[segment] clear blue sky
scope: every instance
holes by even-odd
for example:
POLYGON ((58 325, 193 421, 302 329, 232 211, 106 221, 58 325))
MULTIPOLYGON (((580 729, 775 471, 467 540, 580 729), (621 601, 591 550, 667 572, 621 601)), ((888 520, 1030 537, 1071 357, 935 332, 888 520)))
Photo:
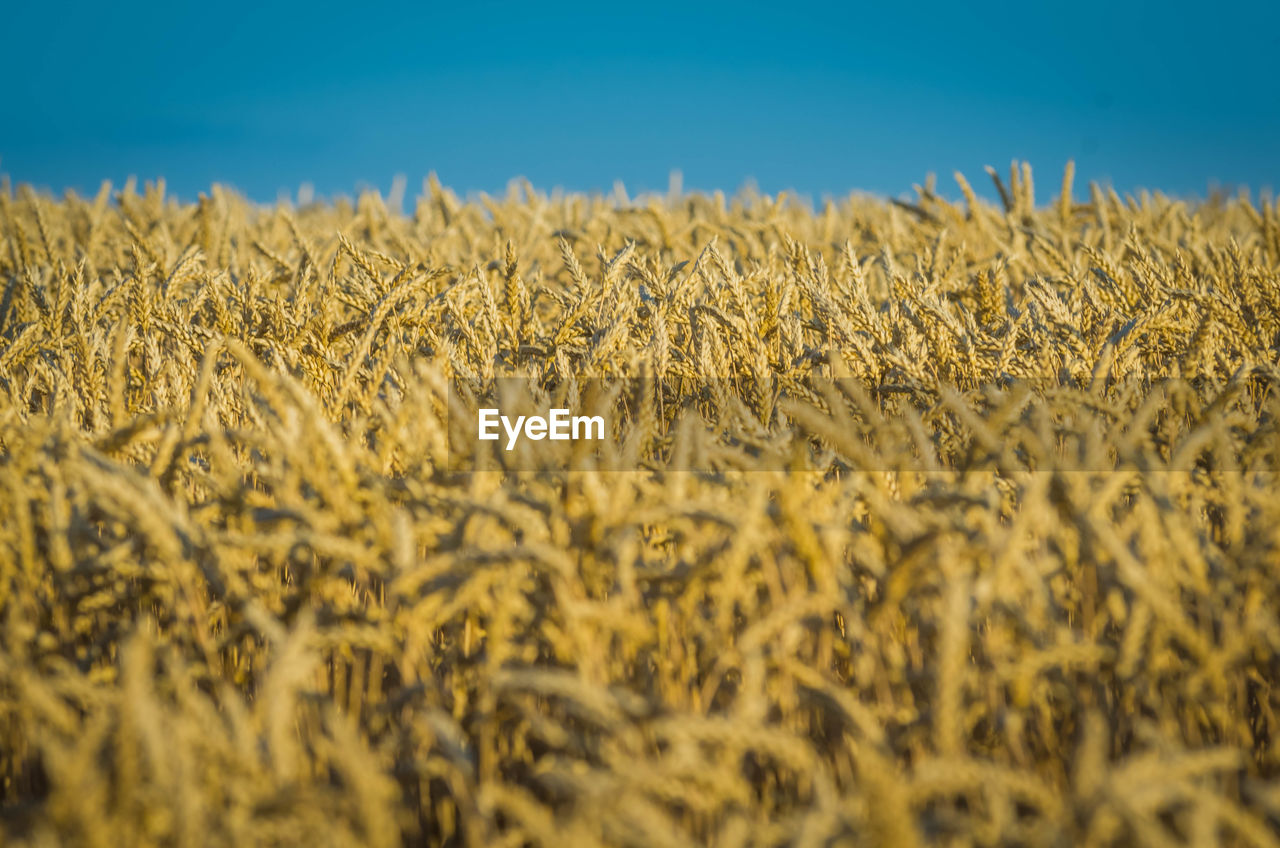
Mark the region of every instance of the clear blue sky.
POLYGON ((1280 187, 1280 3, 1248 2, 954 2, 816 4, 795 0, 765 4, 554 3, 243 3, 232 0, 173 7, 160 3, 9 3, 0 16, 0 173, 52 189, 94 190, 102 179, 167 177, 169 188, 188 198, 218 180, 266 201, 309 180, 321 194, 388 186, 397 172, 409 176, 411 192, 429 170, 458 190, 500 191, 512 176, 526 176, 541 188, 607 189, 619 178, 633 191, 665 188, 670 169, 682 169, 686 187, 733 190, 752 177, 765 192, 791 188, 814 197, 860 189, 897 196, 935 171, 946 194, 956 193, 949 174, 960 168, 977 184, 987 163, 1006 169, 1013 156, 1033 162, 1042 198, 1055 191, 1062 163, 1074 157, 1080 178, 1109 180, 1122 191, 1142 186, 1202 195, 1210 184, 1280 187))

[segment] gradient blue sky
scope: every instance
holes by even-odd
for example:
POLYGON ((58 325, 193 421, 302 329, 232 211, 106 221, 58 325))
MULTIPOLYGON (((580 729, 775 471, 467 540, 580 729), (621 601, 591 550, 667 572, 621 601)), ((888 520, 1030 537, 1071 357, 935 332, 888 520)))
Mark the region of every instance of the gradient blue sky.
POLYGON ((1213 184, 1280 187, 1280 4, 1257 2, 947 2, 818 4, 791 2, 680 5, 615 2, 590 4, 209 2, 201 4, 11 3, 1 13, 0 173, 55 190, 94 190, 102 179, 166 177, 170 188, 188 199, 218 180, 266 201, 309 180, 321 194, 388 186, 396 173, 408 175, 412 192, 428 170, 459 191, 500 191, 513 176, 526 176, 541 188, 607 189, 620 178, 632 192, 665 188, 670 169, 682 169, 686 187, 733 190, 752 177, 765 192, 791 188, 815 198, 860 189, 897 196, 936 171, 945 194, 956 194, 949 174, 960 168, 977 184, 986 163, 1005 169, 1013 156, 1032 161, 1043 197, 1054 191, 1065 159, 1075 158, 1080 179, 1106 179, 1122 190, 1144 187, 1201 195, 1213 184))

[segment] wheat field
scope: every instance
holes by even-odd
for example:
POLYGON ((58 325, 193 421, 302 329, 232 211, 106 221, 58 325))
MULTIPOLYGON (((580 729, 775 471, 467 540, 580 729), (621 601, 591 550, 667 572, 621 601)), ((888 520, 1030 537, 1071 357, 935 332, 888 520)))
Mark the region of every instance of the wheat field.
POLYGON ((168 197, 162 183, 60 198, 5 184, 0 194, 0 837, 3 845, 718 845, 1280 845, 1280 395, 1280 201, 1221 196, 1196 201, 1073 186, 1070 166, 1053 198, 1037 200, 1029 165, 992 176, 999 202, 980 200, 961 175, 956 203, 928 181, 910 202, 854 196, 815 208, 783 195, 547 195, 516 181, 505 196, 462 200, 432 179, 408 206, 369 190, 354 201, 259 206, 217 186, 193 204, 168 197), (614 385, 610 440, 587 466, 520 473, 496 455, 474 469, 450 462, 450 392, 460 385, 475 402, 506 376, 537 386, 614 385))

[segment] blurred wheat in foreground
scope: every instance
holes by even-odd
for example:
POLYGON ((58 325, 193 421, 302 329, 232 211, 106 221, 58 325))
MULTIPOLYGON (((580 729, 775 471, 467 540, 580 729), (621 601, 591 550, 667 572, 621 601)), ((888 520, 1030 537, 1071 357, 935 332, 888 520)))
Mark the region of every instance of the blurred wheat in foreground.
POLYGON ((853 198, 815 211, 782 196, 550 197, 515 183, 506 197, 464 202, 432 181, 407 214, 369 192, 355 201, 264 209, 217 188, 194 204, 167 199, 162 185, 60 200, 4 185, 0 201, 0 841, 6 845, 1198 845, 1280 846, 1280 397, 1280 206, 1236 196, 1191 203, 1100 190, 1037 204, 1027 166, 995 179, 1002 203, 943 201, 928 184, 913 202, 853 198), (513 374, 546 384, 635 378, 647 391, 616 432, 616 468, 635 458, 635 472, 455 473, 445 462, 449 386, 484 387, 513 374), (751 470, 762 449, 793 458, 789 470, 751 470), (674 474, 661 461, 696 451, 702 469, 674 474))

